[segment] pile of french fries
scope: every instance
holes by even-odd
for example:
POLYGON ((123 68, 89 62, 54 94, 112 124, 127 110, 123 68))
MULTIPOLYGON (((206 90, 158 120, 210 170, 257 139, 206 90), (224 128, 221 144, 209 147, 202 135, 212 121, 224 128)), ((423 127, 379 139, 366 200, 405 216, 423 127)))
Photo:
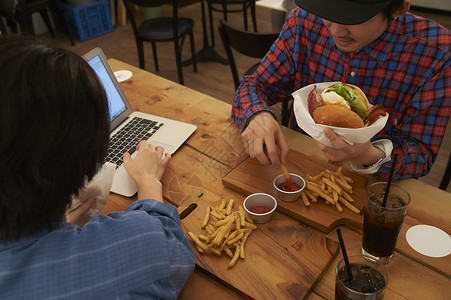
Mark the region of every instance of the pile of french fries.
POLYGON ((187 233, 194 242, 199 253, 204 254, 212 254, 220 256, 224 251, 231 259, 228 265, 228 269, 232 268, 236 263, 239 258, 244 259, 245 255, 244 250, 245 244, 251 232, 257 228, 253 221, 246 213, 241 204, 237 211, 233 211, 234 200, 230 199, 228 203, 224 198, 219 206, 212 207, 208 206, 201 228, 207 233, 196 235, 191 232, 187 233))
POLYGON ((301 193, 301 198, 305 206, 310 206, 311 202, 318 202, 318 199, 322 198, 327 205, 334 205, 339 212, 343 212, 342 204, 343 205, 355 213, 360 215, 360 210, 355 207, 352 203, 355 202, 351 195, 353 193, 352 186, 353 180, 349 177, 342 174, 342 166, 335 172, 327 169, 314 176, 307 176, 305 189, 301 193))

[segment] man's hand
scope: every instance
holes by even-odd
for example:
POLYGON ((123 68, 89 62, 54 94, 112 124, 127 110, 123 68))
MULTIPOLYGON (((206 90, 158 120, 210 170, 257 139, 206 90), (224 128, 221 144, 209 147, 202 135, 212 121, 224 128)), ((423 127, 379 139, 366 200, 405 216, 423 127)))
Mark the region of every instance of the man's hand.
POLYGON ((242 139, 246 152, 253 158, 257 159, 264 165, 269 163, 273 165, 280 165, 281 163, 285 163, 286 157, 288 156, 289 150, 288 145, 279 125, 270 112, 260 112, 251 119, 247 127, 242 134, 242 139), (280 151, 280 157, 278 153, 278 148, 280 151))
POLYGON ((326 157, 330 161, 350 161, 358 165, 369 165, 379 160, 381 156, 381 151, 372 145, 373 144, 369 141, 365 143, 356 143, 352 145, 349 144, 333 132, 330 128, 326 128, 324 132, 326 136, 331 142, 334 146, 334 148, 328 147, 323 144, 318 142, 318 145, 321 151, 323 151, 326 157))
POLYGON ((90 208, 91 208, 94 203, 94 198, 90 197, 92 198, 89 198, 80 205, 75 209, 69 213, 66 214, 66 219, 68 223, 71 223, 76 224, 81 216, 82 215, 90 208))

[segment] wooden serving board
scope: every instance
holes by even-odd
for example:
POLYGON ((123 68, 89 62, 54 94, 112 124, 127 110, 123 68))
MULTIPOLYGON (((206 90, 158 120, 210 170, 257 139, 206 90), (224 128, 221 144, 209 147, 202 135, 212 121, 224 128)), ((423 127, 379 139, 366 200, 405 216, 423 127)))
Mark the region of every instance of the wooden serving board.
MULTIPOLYGON (((277 198, 277 192, 273 186, 273 179, 282 173, 280 168, 269 165, 263 165, 255 159, 248 158, 230 172, 223 177, 222 181, 225 186, 246 196, 258 192, 264 192, 273 195, 278 201, 278 205, 277 210, 326 233, 337 226, 346 224, 362 229, 363 219, 362 213, 359 215, 351 211, 342 205, 344 211, 340 214, 334 206, 318 202, 312 203, 309 207, 305 207, 301 199, 294 202, 286 202, 277 198)), ((334 171, 338 170, 338 166, 326 162, 303 154, 293 150, 291 150, 285 165, 290 173, 294 173, 306 178, 307 175, 315 175, 327 169, 334 171)), ((352 198, 356 201, 352 204, 361 211, 365 204, 367 178, 343 168, 343 174, 353 179, 354 183, 352 185, 353 189, 352 198)))
MULTIPOLYGON (((339 251, 338 243, 316 230, 304 224, 281 213, 275 212, 271 220, 265 224, 257 224, 258 228, 251 233, 245 245, 245 258, 237 261, 233 268, 228 269, 230 258, 224 253, 220 256, 200 254, 197 250, 193 241, 188 237, 196 257, 196 264, 210 276, 232 288, 247 298, 260 299, 303 299, 308 296, 327 270, 339 251)), ((220 205, 199 201, 196 209, 182 221, 182 228, 185 233, 192 232, 197 235, 206 233, 200 228, 208 205, 220 205)), ((234 211, 243 200, 239 200, 235 198, 234 211)))

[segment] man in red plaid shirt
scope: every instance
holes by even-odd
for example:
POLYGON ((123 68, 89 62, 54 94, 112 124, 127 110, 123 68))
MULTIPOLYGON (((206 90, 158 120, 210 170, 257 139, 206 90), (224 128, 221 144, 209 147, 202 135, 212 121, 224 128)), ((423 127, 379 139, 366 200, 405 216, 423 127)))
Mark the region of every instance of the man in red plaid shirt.
MULTIPOLYGON (((263 164, 277 164, 284 163, 289 151, 286 140, 269 107, 289 96, 295 91, 307 85, 321 82, 338 81, 349 83, 359 86, 367 96, 371 104, 382 104, 389 115, 388 124, 368 143, 349 145, 328 128, 324 132, 334 146, 333 149, 319 142, 319 147, 330 161, 350 161, 354 170, 366 174, 375 174, 383 179, 387 179, 391 167, 393 154, 397 153, 398 157, 394 179, 415 178, 428 174, 441 145, 451 110, 451 32, 435 22, 408 13, 411 0, 295 0, 299 7, 289 14, 279 36, 253 75, 244 77, 237 91, 232 111, 232 118, 242 131, 242 139, 250 156, 256 158, 263 164)), ((290 127, 302 132, 298 126, 291 109, 290 127)))

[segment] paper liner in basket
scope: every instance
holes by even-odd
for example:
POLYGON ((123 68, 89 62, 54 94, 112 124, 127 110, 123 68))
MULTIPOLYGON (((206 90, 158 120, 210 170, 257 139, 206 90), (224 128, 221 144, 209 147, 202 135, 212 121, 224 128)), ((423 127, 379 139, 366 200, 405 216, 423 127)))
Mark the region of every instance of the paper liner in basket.
POLYGON ((79 191, 78 197, 72 196, 72 206, 66 213, 70 212, 75 209, 90 197, 94 197, 94 204, 78 219, 77 225, 82 226, 95 216, 95 215, 100 213, 104 207, 106 205, 112 184, 116 168, 116 164, 105 162, 97 173, 90 182, 88 182, 84 188, 79 191))
POLYGON ((327 127, 331 128, 337 135, 350 144, 359 143, 364 143, 368 141, 376 134, 383 129, 388 119, 388 113, 370 126, 356 129, 337 127, 319 124, 316 124, 312 118, 308 110, 308 95, 316 84, 317 93, 321 94, 324 89, 338 82, 323 82, 321 83, 311 84, 296 91, 292 94, 294 101, 294 112, 298 126, 313 138, 329 147, 333 147, 333 145, 325 135, 323 131, 327 127))

